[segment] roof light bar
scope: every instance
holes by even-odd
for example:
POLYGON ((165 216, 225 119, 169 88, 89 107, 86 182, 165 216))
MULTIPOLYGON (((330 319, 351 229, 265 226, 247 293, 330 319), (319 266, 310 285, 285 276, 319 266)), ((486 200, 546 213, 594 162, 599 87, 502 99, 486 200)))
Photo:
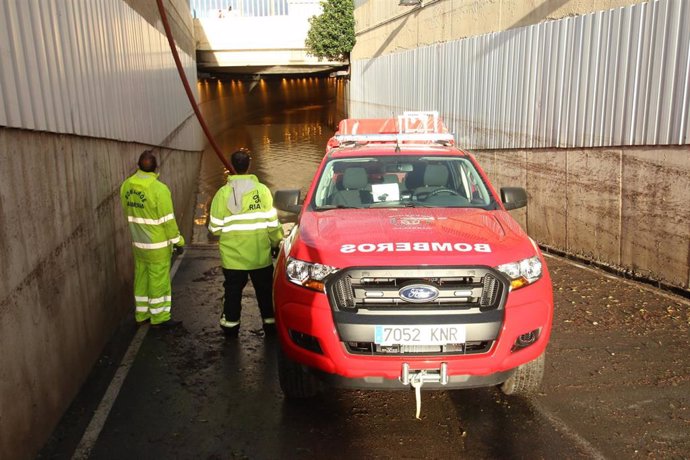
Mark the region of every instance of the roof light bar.
POLYGON ((397 134, 338 134, 333 137, 340 143, 354 142, 358 143, 375 142, 397 142, 397 143, 413 141, 422 142, 454 142, 454 138, 452 134, 448 133, 401 133, 397 134))

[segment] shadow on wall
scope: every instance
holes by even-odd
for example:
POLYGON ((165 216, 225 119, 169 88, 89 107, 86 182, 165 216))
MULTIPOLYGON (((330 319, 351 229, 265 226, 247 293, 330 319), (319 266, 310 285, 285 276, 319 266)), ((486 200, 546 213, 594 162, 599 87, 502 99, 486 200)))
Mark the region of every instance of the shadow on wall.
MULTIPOLYGON (((529 26, 550 20, 561 19, 559 18, 549 18, 550 14, 572 1, 570 0, 549 0, 536 7, 529 13, 525 15, 519 20, 510 26, 503 29, 504 30, 509 30, 529 26)), ((490 45, 485 48, 482 52, 483 54, 487 54, 504 45, 508 40, 512 38, 510 34, 499 34, 499 38, 492 40, 490 45)))
POLYGON ((555 19, 561 19, 559 18, 550 18, 549 15, 566 4, 573 0, 550 0, 543 3, 535 8, 511 26, 506 28, 506 30, 516 28, 537 24, 543 21, 555 19))
MULTIPOLYGON (((548 17, 555 11, 573 0, 548 0, 536 7, 513 24, 503 29, 504 30, 514 29, 540 23, 553 18, 548 17)), ((394 30, 389 35, 372 55, 365 66, 364 71, 368 70, 375 58, 380 57, 409 21, 410 17, 417 17, 422 8, 417 8, 406 16, 394 30)), ((503 34, 501 39, 494 40, 490 46, 483 50, 483 53, 488 53, 501 46, 511 37, 503 34)))
POLYGON ((397 36, 404 27, 408 21, 411 16, 417 16, 420 10, 416 9, 414 12, 406 16, 404 20, 400 22, 400 23, 391 33, 381 45, 373 54, 366 64, 364 69, 365 73, 373 63, 375 58, 381 56, 383 52, 388 46, 397 36))

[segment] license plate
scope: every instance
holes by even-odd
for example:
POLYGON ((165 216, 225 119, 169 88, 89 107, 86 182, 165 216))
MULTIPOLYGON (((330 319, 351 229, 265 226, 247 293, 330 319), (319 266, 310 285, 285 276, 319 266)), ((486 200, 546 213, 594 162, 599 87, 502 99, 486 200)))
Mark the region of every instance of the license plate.
POLYGON ((451 324, 449 325, 416 325, 412 326, 390 325, 379 325, 375 326, 375 337, 374 342, 379 345, 440 345, 462 343, 466 342, 466 332, 465 325, 459 324, 451 324))

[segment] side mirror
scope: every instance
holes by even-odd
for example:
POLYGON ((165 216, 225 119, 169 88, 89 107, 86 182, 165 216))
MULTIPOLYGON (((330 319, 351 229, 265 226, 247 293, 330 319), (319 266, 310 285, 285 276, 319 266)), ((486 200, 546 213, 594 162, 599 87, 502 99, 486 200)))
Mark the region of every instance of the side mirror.
POLYGON ((518 187, 504 187, 500 189, 501 199, 506 209, 507 210, 511 210, 521 208, 526 206, 528 201, 526 192, 524 188, 518 187))
POLYGON ((274 198, 274 205, 277 209, 288 212, 293 213, 299 213, 302 207, 299 203, 300 197, 300 190, 276 190, 274 198))

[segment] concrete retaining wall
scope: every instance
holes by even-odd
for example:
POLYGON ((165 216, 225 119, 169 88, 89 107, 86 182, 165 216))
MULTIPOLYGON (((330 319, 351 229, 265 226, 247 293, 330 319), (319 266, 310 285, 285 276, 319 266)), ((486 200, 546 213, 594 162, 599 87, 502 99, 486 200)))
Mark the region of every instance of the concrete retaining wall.
MULTIPOLYGON (((0 439, 0 458, 29 458, 37 452, 72 399, 120 321, 133 313, 132 280, 133 266, 129 233, 119 202, 119 188, 122 180, 135 171, 137 157, 146 146, 73 136, 0 128, 0 167, 3 179, 0 183, 0 258, 3 274, 0 278, 0 439)), ((171 187, 177 218, 186 237, 190 237, 200 153, 163 150, 159 151, 161 179, 171 187)))
POLYGON ((530 198, 527 210, 512 211, 529 234, 541 244, 638 276, 687 290, 690 286, 690 215, 687 204, 690 199, 690 149, 686 146, 678 147, 574 149, 552 150, 508 150, 478 151, 474 153, 496 187, 515 185, 525 187, 530 198))

